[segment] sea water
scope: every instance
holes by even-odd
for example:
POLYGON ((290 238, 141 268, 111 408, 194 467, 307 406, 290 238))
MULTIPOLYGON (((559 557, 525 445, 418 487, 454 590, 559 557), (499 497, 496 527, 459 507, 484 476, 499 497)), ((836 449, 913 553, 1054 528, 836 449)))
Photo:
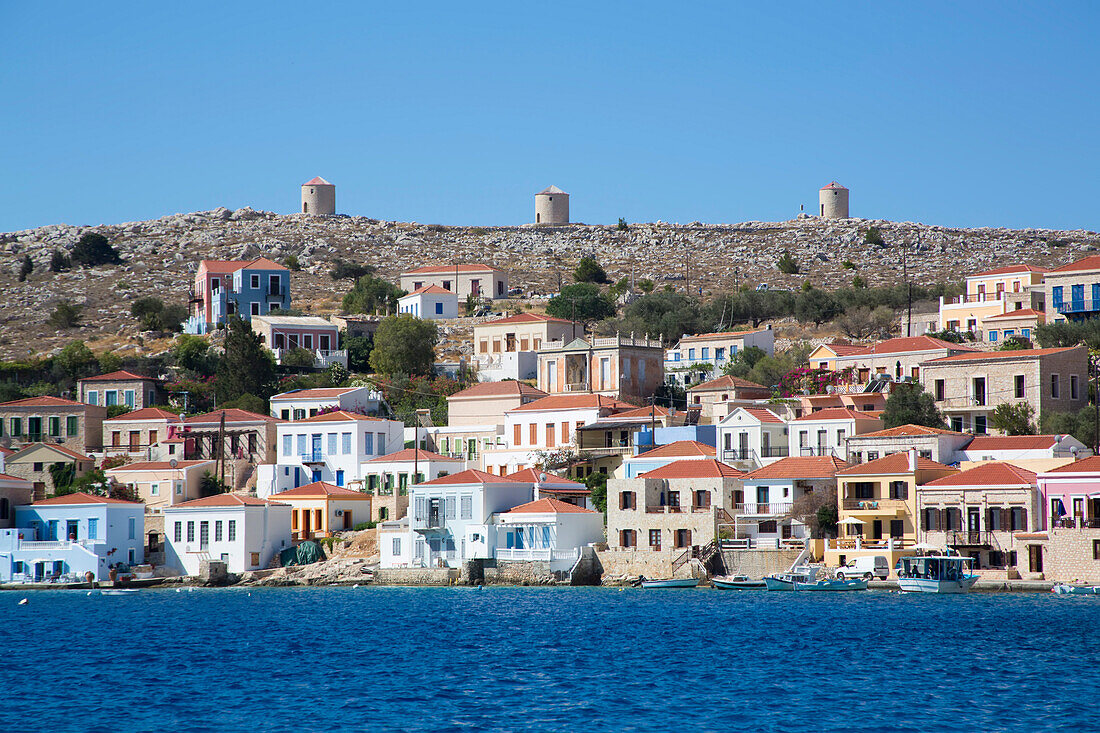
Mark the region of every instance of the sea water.
POLYGON ((366 731, 756 731, 826 730, 955 731, 1100 730, 1100 599, 1036 594, 905 595, 880 591, 827 594, 592 588, 360 588, 146 590, 127 596, 103 596, 75 590, 0 594, 0 731, 366 731))

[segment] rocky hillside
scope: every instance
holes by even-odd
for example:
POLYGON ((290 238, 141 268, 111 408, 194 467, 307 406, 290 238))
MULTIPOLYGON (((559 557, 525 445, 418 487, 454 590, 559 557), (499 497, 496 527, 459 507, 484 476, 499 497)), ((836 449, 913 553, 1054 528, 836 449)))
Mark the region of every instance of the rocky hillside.
POLYGON ((280 261, 293 253, 303 268, 292 276, 292 291, 296 308, 321 314, 335 311, 348 282, 333 282, 326 274, 336 257, 373 264, 384 277, 431 262, 484 262, 510 271, 512 284, 534 294, 553 292, 583 254, 594 254, 614 278, 631 275, 706 293, 748 283, 792 288, 807 278, 825 288, 848 283, 856 273, 842 265, 849 260, 872 286, 901 280, 903 252, 913 281, 957 280, 969 273, 1022 261, 1051 267, 1076 259, 1100 247, 1100 234, 1086 231, 1012 230, 995 228, 955 229, 910 223, 863 220, 826 221, 807 217, 785 222, 748 222, 730 225, 649 223, 632 225, 624 232, 613 226, 513 227, 447 227, 342 216, 318 217, 223 209, 170 216, 156 220, 90 227, 55 225, 0 235, 0 359, 52 351, 73 338, 83 338, 94 348, 147 351, 158 347, 141 339, 128 308, 131 300, 154 293, 168 302, 185 302, 198 260, 246 258, 261 255, 280 261), (126 260, 125 265, 53 274, 47 269, 53 249, 67 250, 89 229, 106 235, 126 260), (66 297, 84 306, 84 326, 57 333, 45 324, 54 302, 66 297), (799 275, 781 275, 774 264, 783 249, 789 249, 802 267, 799 275), (871 225, 881 228, 886 246, 864 245, 863 234, 871 225), (17 282, 19 263, 29 253, 36 267, 25 283, 17 282))

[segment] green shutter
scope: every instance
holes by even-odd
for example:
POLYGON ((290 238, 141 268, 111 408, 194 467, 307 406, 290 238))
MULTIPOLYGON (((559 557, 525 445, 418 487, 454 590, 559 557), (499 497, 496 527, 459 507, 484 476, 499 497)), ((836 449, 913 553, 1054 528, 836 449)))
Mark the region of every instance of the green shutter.
POLYGON ((74 415, 66 417, 66 432, 69 437, 77 436, 79 433, 78 417, 74 415))

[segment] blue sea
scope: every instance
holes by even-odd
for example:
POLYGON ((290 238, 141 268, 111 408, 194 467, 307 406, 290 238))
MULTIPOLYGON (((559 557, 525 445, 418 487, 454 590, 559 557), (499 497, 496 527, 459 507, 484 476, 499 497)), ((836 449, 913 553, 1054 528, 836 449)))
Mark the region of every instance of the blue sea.
POLYGON ((881 591, 827 594, 590 588, 361 588, 147 590, 125 597, 88 596, 84 590, 0 594, 0 692, 0 731, 173 731, 714 731, 1019 731, 1100 729, 1100 599, 1036 594, 904 595, 881 591))

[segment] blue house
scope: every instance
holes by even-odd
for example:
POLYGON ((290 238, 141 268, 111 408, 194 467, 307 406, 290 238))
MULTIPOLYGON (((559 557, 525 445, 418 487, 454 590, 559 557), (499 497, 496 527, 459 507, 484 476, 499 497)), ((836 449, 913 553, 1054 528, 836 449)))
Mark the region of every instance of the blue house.
POLYGON ((144 504, 103 497, 80 492, 51 498, 15 508, 15 529, 0 529, 0 582, 37 582, 52 579, 84 582, 86 573, 91 572, 96 580, 107 580, 110 566, 117 563, 138 564, 144 562, 144 504))
POLYGON ((291 309, 290 274, 287 268, 266 258, 259 258, 251 261, 229 261, 203 260, 199 265, 190 299, 192 314, 184 327, 185 333, 199 334, 206 333, 214 326, 225 323, 230 315, 237 314, 247 322, 254 315, 266 315, 274 311, 291 309))

